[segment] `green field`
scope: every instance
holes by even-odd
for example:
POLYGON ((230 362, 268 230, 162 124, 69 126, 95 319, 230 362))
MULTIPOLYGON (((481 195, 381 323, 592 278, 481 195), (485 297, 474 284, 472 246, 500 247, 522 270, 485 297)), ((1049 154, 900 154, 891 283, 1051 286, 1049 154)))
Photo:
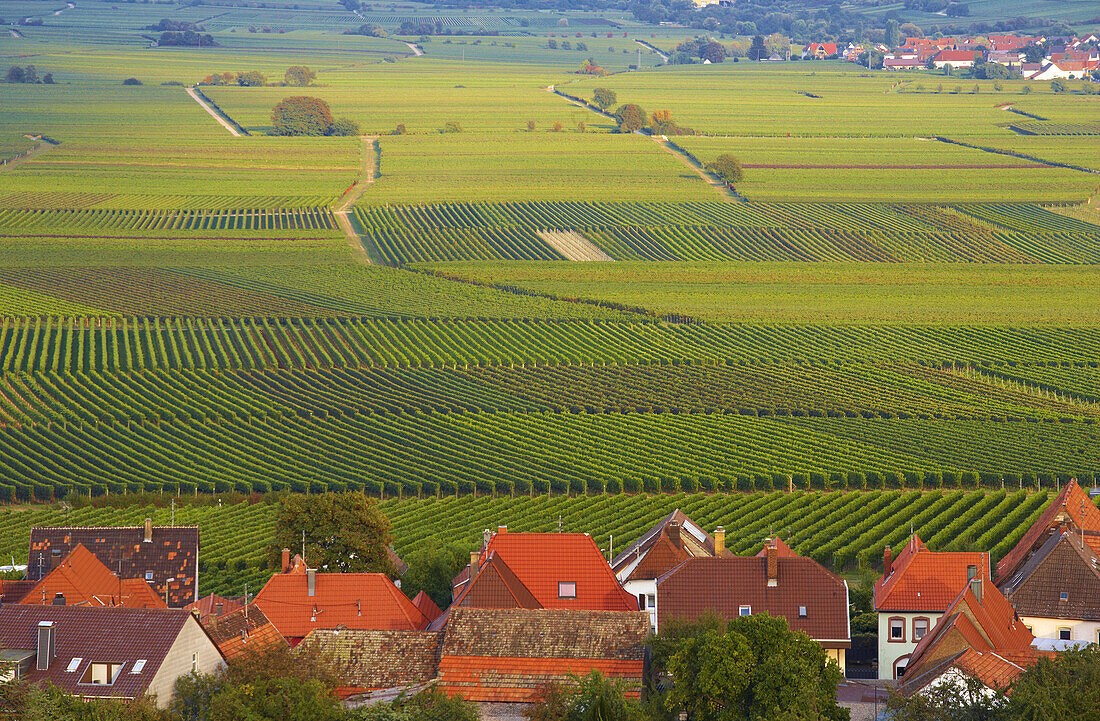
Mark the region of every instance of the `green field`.
POLYGON ((1100 279, 1090 266, 953 265, 925 264, 915 267, 896 263, 870 267, 866 264, 748 263, 636 263, 572 264, 563 269, 558 263, 487 263, 437 264, 424 267, 488 283, 516 286, 559 297, 575 297, 651 308, 662 314, 680 314, 718 322, 857 324, 903 323, 1080 325, 1093 326, 1100 322, 1100 279))

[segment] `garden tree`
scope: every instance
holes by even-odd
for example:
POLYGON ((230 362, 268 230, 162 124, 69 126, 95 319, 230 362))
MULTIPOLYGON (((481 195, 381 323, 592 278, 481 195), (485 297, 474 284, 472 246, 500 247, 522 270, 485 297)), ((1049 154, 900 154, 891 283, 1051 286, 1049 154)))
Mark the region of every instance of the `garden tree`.
MULTIPOLYGON (((757 719, 818 719, 822 721, 846 721, 849 712, 836 704, 837 684, 843 679, 839 667, 826 657, 824 649, 804 632, 792 632, 785 620, 765 613, 735 618, 724 624, 713 616, 672 630, 678 638, 660 651, 668 655, 665 667, 672 679, 672 688, 665 701, 669 710, 684 712, 695 721, 725 721, 757 719)), ((654 649, 654 666, 656 671, 658 651, 654 649)))
POLYGON ((704 44, 700 51, 700 57, 704 60, 708 60, 712 63, 720 63, 724 61, 726 57, 726 50, 719 42, 711 41, 704 44))
POLYGON ((272 721, 336 721, 342 717, 339 701, 333 692, 340 680, 332 659, 319 651, 316 645, 306 642, 293 649, 283 643, 262 647, 251 646, 230 665, 212 674, 189 674, 177 680, 169 711, 182 721, 237 721, 241 719, 272 721))
POLYGON ((967 677, 963 683, 935 684, 908 698, 895 693, 887 700, 886 709, 892 721, 1009 721, 1004 714, 1006 699, 1003 694, 989 691, 978 679, 967 677))
POLYGON ((479 709, 475 703, 466 701, 457 695, 449 696, 439 690, 429 689, 411 696, 402 696, 390 703, 382 702, 362 706, 348 712, 341 718, 347 721, 480 721, 479 709))
POLYGON ((459 544, 443 544, 437 539, 431 537, 403 558, 409 568, 402 578, 402 589, 409 598, 415 597, 418 592, 423 591, 442 609, 450 604, 453 579, 469 562, 469 548, 459 544))
POLYGON ((647 120, 647 116, 644 110, 639 106, 635 104, 626 104, 619 107, 614 114, 614 118, 618 127, 617 131, 621 133, 629 133, 636 132, 645 127, 647 120))
POLYGON ((1084 648, 1074 649, 1061 653, 1054 658, 1044 657, 1018 677, 1012 686, 1006 714, 1008 719, 1025 719, 1031 721, 1053 721, 1095 718, 1100 705, 1100 647, 1092 645, 1084 648))
POLYGON ((884 54, 877 50, 871 49, 863 51, 859 54, 858 59, 860 64, 871 69, 882 69, 884 62, 884 54))
POLYGON ((1035 63, 1041 63, 1045 54, 1045 50, 1041 45, 1031 44, 1024 48, 1025 62, 1034 64, 1035 63))
POLYGON ((277 564, 282 548, 300 549, 305 534, 305 557, 311 567, 336 572, 379 572, 395 577, 396 570, 386 551, 391 541, 389 520, 379 511, 376 502, 360 492, 344 492, 313 495, 289 494, 282 502, 277 516, 274 540, 268 551, 273 566, 277 564))
POLYGON ((737 158, 730 154, 722 154, 714 161, 707 164, 705 169, 715 175, 729 186, 733 186, 743 179, 743 170, 740 162, 737 158))
POLYGON ((899 24, 896 19, 891 18, 886 21, 884 39, 885 45, 892 49, 899 47, 901 42, 901 38, 899 24))
POLYGON ((748 50, 747 55, 748 59, 756 61, 769 57, 767 49, 763 37, 759 35, 755 35, 752 40, 752 43, 748 50))
POLYGON ((536 691, 535 701, 522 712, 529 721, 633 721, 642 717, 638 703, 627 699, 622 679, 605 678, 599 671, 593 670, 582 678, 572 674, 566 683, 549 683, 536 691))
POLYGON ((28 83, 36 83, 39 81, 36 69, 33 65, 27 65, 24 71, 24 77, 23 82, 28 83))
POLYGON ((266 85, 266 77, 260 72, 255 70, 237 74, 237 81, 238 85, 248 87, 260 87, 266 85))
POLYGON ((316 78, 316 73, 306 66, 297 65, 289 67, 286 71, 284 79, 287 85, 302 86, 309 86, 316 78))
POLYGON ((1053 80, 1052 80, 1050 85, 1052 92, 1059 94, 1066 93, 1069 89, 1068 83, 1064 79, 1058 78, 1053 80))
POLYGON ((612 90, 607 88, 598 87, 593 90, 593 103, 603 111, 614 105, 617 101, 616 93, 612 90))

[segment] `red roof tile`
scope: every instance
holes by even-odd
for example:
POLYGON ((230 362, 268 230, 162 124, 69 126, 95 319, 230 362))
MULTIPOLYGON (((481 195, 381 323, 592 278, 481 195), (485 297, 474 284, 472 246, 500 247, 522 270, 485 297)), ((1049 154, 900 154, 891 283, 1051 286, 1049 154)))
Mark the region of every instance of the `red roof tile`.
POLYGON ((429 621, 433 621, 437 618, 442 615, 442 611, 426 593, 422 590, 412 599, 413 605, 419 609, 429 621))
POLYGON ((199 622, 205 621, 207 617, 216 614, 218 609, 218 604, 221 604, 221 616, 242 608, 243 604, 239 598, 230 598, 224 597, 214 594, 210 594, 198 600, 183 607, 186 610, 199 611, 199 622))
POLYGON ((980 61, 982 57, 981 52, 976 50, 943 50, 935 56, 935 61, 950 63, 980 61))
POLYGON ((487 562, 502 563, 506 568, 497 567, 492 573, 485 573, 486 583, 504 584, 510 594, 517 599, 515 606, 530 607, 532 599, 541 608, 637 611, 637 601, 622 589, 602 553, 588 534, 564 533, 517 533, 500 532, 493 534, 481 556, 481 568, 473 580, 461 586, 459 604, 471 593, 474 599, 478 592, 470 590, 478 583, 487 562), (575 598, 559 598, 559 583, 575 583, 575 598), (522 590, 515 585, 513 579, 522 586, 522 590), (524 590, 531 595, 528 600, 524 590))
POLYGON ((996 580, 1000 583, 1012 576, 1025 561, 1046 539, 1047 535, 1063 524, 1075 530, 1100 531, 1100 511, 1075 481, 1071 481, 1061 491, 1011 551, 1003 557, 996 567, 996 580))
POLYGON ((876 582, 874 588, 874 602, 876 611, 920 611, 943 612, 958 595, 958 591, 968 580, 968 566, 977 566, 980 575, 988 579, 990 571, 989 553, 975 552, 931 552, 915 534, 904 549, 892 563, 891 571, 876 582))
POLYGON ((207 615, 202 624, 225 658, 230 661, 238 657, 250 649, 265 648, 271 645, 288 643, 257 606, 253 603, 246 609, 240 603, 236 609, 217 616, 213 613, 207 615))
POLYGON ((164 601, 143 579, 121 579, 113 573, 93 554, 81 544, 77 544, 70 553, 61 560, 60 564, 30 589, 20 603, 42 605, 51 604, 59 593, 64 597, 65 605, 82 606, 124 606, 134 608, 167 608, 164 601))
POLYGON ((427 627, 428 619, 383 573, 315 573, 315 595, 308 596, 308 573, 297 557, 288 572, 274 575, 255 597, 255 602, 286 639, 300 640, 315 629, 332 629, 342 626, 353 629, 396 630, 418 630, 427 627))

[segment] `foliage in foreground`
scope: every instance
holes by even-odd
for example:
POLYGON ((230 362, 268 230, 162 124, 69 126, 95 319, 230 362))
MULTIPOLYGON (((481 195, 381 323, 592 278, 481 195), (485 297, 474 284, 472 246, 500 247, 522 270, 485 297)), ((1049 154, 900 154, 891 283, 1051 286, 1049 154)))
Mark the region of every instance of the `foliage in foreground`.
POLYGON ((572 675, 568 683, 548 683, 537 691, 534 702, 522 712, 529 721, 641 721, 648 718, 642 705, 625 697, 625 690, 621 680, 604 677, 599 671, 594 670, 584 677, 572 675))

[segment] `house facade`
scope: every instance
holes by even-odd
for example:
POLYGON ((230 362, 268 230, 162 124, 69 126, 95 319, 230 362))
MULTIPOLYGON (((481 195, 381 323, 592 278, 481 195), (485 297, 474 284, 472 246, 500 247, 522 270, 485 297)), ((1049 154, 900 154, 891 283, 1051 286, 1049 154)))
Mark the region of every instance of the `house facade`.
POLYGON ((928 634, 956 597, 959 588, 974 578, 990 579, 990 562, 988 553, 952 552, 932 552, 915 534, 894 560, 889 546, 884 550, 884 574, 874 585, 874 608, 878 618, 878 677, 882 680, 898 679, 904 675, 912 654, 921 640, 928 634))

